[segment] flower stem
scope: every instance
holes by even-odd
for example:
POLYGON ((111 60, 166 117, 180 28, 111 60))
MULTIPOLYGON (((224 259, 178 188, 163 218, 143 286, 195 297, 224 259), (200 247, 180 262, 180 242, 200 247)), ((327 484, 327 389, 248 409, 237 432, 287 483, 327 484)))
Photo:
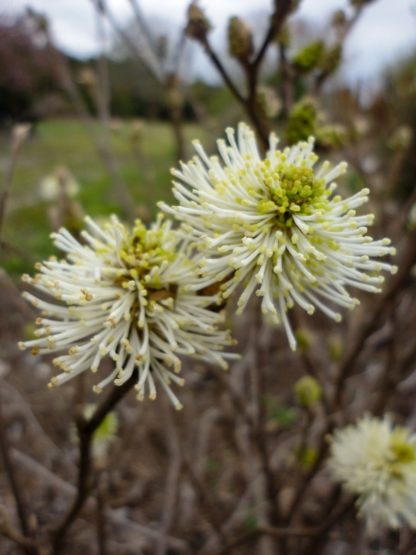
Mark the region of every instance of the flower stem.
POLYGON ((52 555, 57 555, 61 552, 61 548, 68 530, 81 510, 90 492, 91 453, 91 449, 93 438, 95 432, 109 412, 111 412, 116 405, 130 390, 137 381, 137 377, 134 373, 132 377, 121 386, 115 386, 109 394, 97 408, 94 413, 89 419, 79 418, 77 422, 77 426, 79 438, 79 461, 77 485, 77 493, 66 513, 59 524, 52 530, 52 555))

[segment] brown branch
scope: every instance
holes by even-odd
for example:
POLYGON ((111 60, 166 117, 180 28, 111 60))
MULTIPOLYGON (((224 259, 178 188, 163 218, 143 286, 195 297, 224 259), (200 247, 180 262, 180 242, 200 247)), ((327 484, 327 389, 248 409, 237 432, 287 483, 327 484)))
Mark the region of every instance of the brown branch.
POLYGON ((283 110, 286 117, 287 117, 290 111, 294 101, 294 83, 295 71, 290 62, 287 58, 286 51, 286 47, 283 43, 279 43, 279 59, 281 74, 281 93, 283 104, 283 110))
POLYGON ((234 406, 235 410, 241 415, 247 425, 248 424, 251 428, 254 424, 253 417, 251 413, 247 409, 247 405, 246 400, 240 393, 233 385, 230 380, 228 374, 225 373, 223 369, 214 367, 212 370, 215 374, 216 378, 220 381, 225 390, 226 390, 229 397, 234 406))
POLYGON ((99 82, 94 91, 96 99, 97 110, 102 124, 104 126, 108 126, 110 122, 110 113, 111 91, 109 72, 107 60, 105 54, 105 48, 106 40, 105 29, 102 11, 96 8, 96 23, 98 40, 100 45, 100 52, 97 58, 97 73, 99 82))
POLYGON ((205 51, 213 64, 216 68, 220 74, 230 91, 238 101, 241 105, 245 106, 246 100, 242 94, 239 91, 226 70, 221 61, 213 49, 211 45, 207 36, 205 35, 201 41, 202 46, 204 47, 205 51))
POLYGON ((255 57, 252 61, 248 60, 242 63, 246 78, 248 93, 246 97, 239 91, 221 61, 212 47, 206 33, 202 36, 199 39, 207 55, 222 77, 226 85, 235 98, 243 107, 253 124, 264 149, 268 149, 268 140, 269 130, 259 111, 257 103, 257 93, 258 77, 260 68, 268 47, 276 36, 290 11, 292 4, 292 0, 281 0, 276 3, 276 8, 270 19, 269 28, 255 57))
POLYGON ((154 41, 145 17, 143 13, 139 4, 138 0, 129 0, 135 18, 139 28, 144 35, 147 42, 148 47, 157 58, 154 45, 154 41))
MULTIPOLYGON (((212 47, 206 34, 201 40, 201 43, 211 61, 222 77, 227 87, 244 109, 251 120, 261 141, 263 147, 267 150, 268 144, 268 133, 258 113, 256 106, 256 95, 254 94, 250 95, 246 98, 237 88, 224 66, 212 47)), ((246 75, 254 75, 251 71, 246 75)))
POLYGON ((219 555, 226 555, 229 551, 238 547, 249 541, 253 540, 261 536, 265 535, 280 539, 292 537, 304 537, 313 536, 319 533, 320 528, 281 528, 263 525, 257 527, 254 529, 244 533, 237 537, 229 543, 227 552, 224 548, 216 554, 219 555))
MULTIPOLYGON (((16 512, 20 528, 23 536, 30 536, 31 530, 28 521, 27 511, 22 492, 15 471, 12 459, 10 453, 10 448, 7 436, 7 427, 4 418, 0 396, 0 452, 6 476, 7 477, 14 500, 16 512)), ((37 552, 34 547, 26 547, 24 549, 25 553, 32 555, 37 552)))
POLYGON ((103 472, 97 476, 96 492, 96 521, 97 543, 98 551, 99 555, 108 555, 107 542, 106 512, 106 500, 105 496, 106 492, 106 480, 105 473, 103 472))
POLYGON ((2 536, 13 542, 21 548, 23 552, 33 555, 38 553, 37 544, 34 540, 23 536, 14 528, 8 520, 6 512, 3 508, 0 507, 0 536, 2 536))
POLYGON ((325 459, 328 447, 327 440, 327 436, 333 428, 332 420, 328 419, 325 428, 320 437, 319 445, 317 451, 317 455, 314 464, 305 474, 299 484, 285 520, 289 524, 293 519, 303 500, 309 486, 313 479, 321 468, 322 463, 325 459))
POLYGON ((256 56, 250 65, 257 74, 267 50, 270 44, 275 38, 285 21, 289 13, 292 6, 292 0, 275 0, 276 8, 270 19, 270 24, 265 36, 256 56))
MULTIPOLYGON (((104 0, 91 0, 95 5, 107 19, 116 34, 119 36, 130 52, 143 66, 147 71, 150 77, 152 77, 157 83, 162 84, 163 79, 159 71, 159 66, 156 71, 150 62, 147 60, 142 51, 138 48, 134 42, 118 23, 114 16, 105 3, 104 0)), ((153 54, 153 52, 149 47, 149 51, 153 54)))
POLYGON ((319 531, 310 543, 307 544, 301 555, 309 555, 312 553, 321 553, 329 532, 333 529, 333 527, 341 521, 345 517, 346 517, 354 506, 355 502, 355 498, 351 497, 330 515, 323 524, 319 527, 319 531))
POLYGON ((80 455, 78 471, 77 488, 77 493, 71 505, 61 521, 51 533, 52 539, 52 555, 58 555, 68 530, 80 512, 90 492, 91 451, 94 433, 108 414, 116 405, 130 390, 137 381, 137 377, 135 372, 132 377, 121 386, 115 386, 109 394, 97 408, 92 417, 87 420, 80 418, 77 423, 79 439, 79 449, 80 455))
MULTIPOLYGON (((66 496, 76 495, 76 487, 64 480, 44 466, 26 454, 16 449, 12 449, 13 460, 22 467, 29 473, 37 477, 43 482, 55 490, 59 491, 66 496)), ((144 537, 153 542, 158 539, 160 535, 158 530, 140 524, 129 519, 125 513, 113 507, 107 509, 108 519, 112 525, 118 529, 129 530, 136 536, 144 537)), ((169 547, 180 552, 185 551, 186 547, 184 540, 169 535, 167 539, 169 547)), ((93 498, 90 496, 85 505, 87 509, 92 511, 95 509, 93 498)))
POLYGON ((277 526, 280 521, 280 513, 278 503, 278 489, 277 479, 271 466, 269 449, 266 432, 266 426, 267 416, 265 403, 263 402, 264 396, 267 390, 264 372, 264 361, 261 359, 262 351, 259 350, 257 341, 262 324, 261 315, 258 304, 256 303, 257 310, 255 316, 254 327, 251 334, 252 352, 254 359, 251 366, 252 370, 253 397, 255 413, 253 424, 250 429, 250 436, 253 443, 257 450, 259 456, 261 468, 265 481, 266 491, 268 506, 268 523, 277 526))
MULTIPOLYGON (((342 32, 339 36, 335 46, 342 48, 348 36, 359 19, 364 9, 365 4, 357 6, 353 15, 347 23, 344 28, 342 32)), ((318 96, 323 86, 326 81, 330 76, 332 72, 331 71, 323 70, 318 73, 313 84, 313 95, 318 96)))
POLYGON ((196 476, 188 461, 183 461, 183 467, 189 477, 192 485, 198 497, 204 512, 211 526, 218 536, 218 537, 223 545, 223 553, 228 554, 228 541, 223 529, 221 520, 218 509, 212 502, 204 486, 196 476))
POLYGON ((389 302, 394 299, 407 279, 410 271, 416 260, 416 234, 413 233, 408 236, 405 252, 400 263, 398 273, 391 280, 387 288, 380 295, 375 304, 374 308, 361 326, 360 330, 351 343, 349 348, 339 366, 338 372, 338 376, 335 387, 333 400, 331 406, 334 411, 339 407, 342 395, 344 383, 351 373, 368 337, 377 327, 380 321, 381 316, 389 302))
POLYGON ((178 493, 178 486, 182 465, 182 455, 180 446, 180 442, 175 422, 171 414, 172 408, 167 399, 163 399, 163 406, 165 425, 167 447, 169 455, 169 464, 166 479, 163 508, 160 526, 160 537, 156 545, 155 551, 156 555, 165 555, 168 543, 167 538, 174 518, 178 493))

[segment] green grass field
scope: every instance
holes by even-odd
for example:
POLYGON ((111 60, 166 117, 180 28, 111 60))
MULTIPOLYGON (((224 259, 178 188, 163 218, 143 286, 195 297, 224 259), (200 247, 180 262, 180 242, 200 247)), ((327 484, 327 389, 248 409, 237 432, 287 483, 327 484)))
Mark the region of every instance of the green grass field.
MULTIPOLYGON (((8 202, 3 233, 3 239, 15 249, 3 253, 2 265, 14 275, 29 270, 33 262, 53 253, 53 246, 49 238, 51 224, 48 214, 51 204, 41 198, 41 184, 45 177, 53 174, 60 165, 69 170, 80 186, 80 190, 77 199, 84 212, 95 217, 104 217, 112 213, 122 215, 122 206, 114 189, 109 171, 98 154, 96 145, 82 123, 77 120, 52 120, 40 123, 35 129, 33 134, 24 145, 20 154, 14 176, 11 194, 8 202)), ((170 198, 170 169, 174 163, 174 142, 172 132, 168 124, 158 123, 144 123, 138 142, 132 139, 135 123, 120 121, 109 133, 110 143, 119 171, 129 191, 134 209, 139 215, 144 206, 151 214, 155 213, 157 200, 170 198)), ((3 135, 0 139, 0 160, 4 169, 8 154, 8 139, 3 135)), ((202 131, 195 126, 187 126, 186 133, 188 145, 193 138, 204 138, 202 131)), ((101 135, 102 129, 97 125, 95 132, 101 135)))

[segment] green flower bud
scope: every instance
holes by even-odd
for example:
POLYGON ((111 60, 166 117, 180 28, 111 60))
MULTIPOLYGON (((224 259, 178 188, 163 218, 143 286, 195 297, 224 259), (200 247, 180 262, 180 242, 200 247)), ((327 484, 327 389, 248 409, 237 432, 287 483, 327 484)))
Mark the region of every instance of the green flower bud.
POLYGON ((296 449, 295 454, 296 459, 300 466, 307 470, 311 468, 315 462, 317 458, 317 451, 311 447, 306 445, 296 449))
POLYGON ((346 143, 347 137, 345 127, 341 125, 326 125, 318 128, 315 133, 318 144, 326 148, 338 148, 342 146, 346 143))
POLYGON ((319 64, 319 68, 326 74, 330 75, 334 73, 338 68, 342 60, 342 53, 343 53, 341 44, 338 44, 333 47, 326 49, 323 52, 319 64))
POLYGON ((286 130, 286 139, 289 144, 294 144, 298 142, 307 140, 310 136, 315 134, 315 130, 317 121, 318 113, 316 102, 312 97, 305 97, 294 105, 289 115, 286 130))
POLYGON ((388 143, 389 148, 393 150, 406 150, 410 145, 412 141, 413 137, 413 130, 409 127, 405 125, 401 125, 403 126, 398 127, 391 137, 388 143))
POLYGON ((310 333, 308 331, 304 329, 298 328, 295 334, 299 349, 304 352, 308 350, 310 347, 312 342, 312 338, 310 333))
POLYGON ((297 381, 294 386, 294 392, 297 403, 301 406, 307 408, 311 408, 321 399, 322 393, 322 389, 319 383, 316 379, 311 376, 304 376, 297 381))
POLYGON ((194 39, 199 41, 203 41, 208 33, 212 27, 210 22, 206 16, 204 11, 198 5, 196 0, 189 5, 187 13, 187 21, 186 32, 187 36, 194 39))
POLYGON ((254 51, 253 44, 252 31, 242 19, 238 17, 231 17, 228 26, 228 46, 230 55, 242 62, 248 61, 254 51))
POLYGON ((335 11, 332 17, 332 25, 336 27, 344 27, 347 22, 347 17, 345 11, 341 9, 335 11))
POLYGON ((342 356, 344 351, 343 344, 339 336, 330 336, 327 341, 329 359, 333 362, 338 362, 342 356))
POLYGON ((319 66, 322 60, 323 56, 325 52, 325 46, 323 41, 316 41, 306 45, 302 50, 298 51, 293 60, 294 65, 301 71, 306 73, 311 71, 319 66))
POLYGON ((413 204, 409 211, 408 218, 408 222, 407 226, 410 231, 415 231, 416 229, 416 203, 414 204, 413 204))

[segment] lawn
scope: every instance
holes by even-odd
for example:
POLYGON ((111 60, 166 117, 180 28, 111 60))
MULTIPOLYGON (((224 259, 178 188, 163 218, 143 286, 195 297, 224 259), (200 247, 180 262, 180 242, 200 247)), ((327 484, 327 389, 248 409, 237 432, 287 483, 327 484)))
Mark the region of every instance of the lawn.
MULTIPOLYGON (((85 212, 95 217, 104 217, 112 213, 123 216, 122 206, 108 169, 98 153, 96 143, 81 121, 60 119, 42 122, 37 126, 21 151, 15 172, 4 225, 3 238, 13 248, 2 255, 2 265, 14 275, 29 270, 33 262, 53 253, 53 248, 49 236, 52 227, 48 215, 52 202, 42 199, 41 185, 46 177, 54 174, 59 166, 67 168, 79 185, 79 193, 76 200, 85 212)), ((98 124, 92 128, 95 135, 101 138, 108 136, 118 171, 128 189, 135 212, 140 214, 147 210, 152 216, 155 212, 157 200, 170 198, 170 169, 175 162, 174 156, 175 148, 172 131, 167 123, 144 123, 137 136, 137 122, 116 121, 106 136, 98 124)), ((0 161, 4 170, 8 154, 8 140, 3 134, 0 138, 0 161)), ((186 133, 188 145, 193 137, 203 138, 203 132, 195 126, 187 126, 186 133)))

